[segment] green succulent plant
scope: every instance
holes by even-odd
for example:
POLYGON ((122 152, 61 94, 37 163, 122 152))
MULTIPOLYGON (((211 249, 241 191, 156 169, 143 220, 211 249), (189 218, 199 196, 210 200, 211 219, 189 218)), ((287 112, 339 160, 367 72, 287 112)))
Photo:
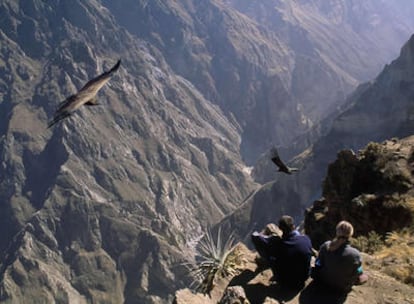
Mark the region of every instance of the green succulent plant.
POLYGON ((217 236, 215 239, 209 229, 196 247, 196 260, 194 264, 190 264, 189 270, 194 279, 192 286, 198 291, 206 294, 211 292, 214 286, 214 282, 216 278, 221 278, 226 277, 235 273, 238 259, 237 254, 234 253, 235 241, 233 233, 231 233, 229 237, 225 239, 223 235, 220 227, 217 232, 217 236))

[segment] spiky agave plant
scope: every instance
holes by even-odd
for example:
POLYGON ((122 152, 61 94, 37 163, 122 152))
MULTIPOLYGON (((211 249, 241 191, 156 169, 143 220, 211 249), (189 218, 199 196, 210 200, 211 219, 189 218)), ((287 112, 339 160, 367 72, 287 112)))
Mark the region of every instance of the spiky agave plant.
POLYGON ((205 235, 198 244, 196 248, 196 262, 190 266, 190 273, 193 275, 194 279, 192 286, 198 291, 204 293, 210 293, 214 286, 214 280, 218 277, 225 277, 229 275, 233 275, 235 273, 238 259, 237 254, 234 254, 235 241, 233 232, 225 241, 223 238, 221 227, 218 230, 216 239, 214 239, 210 230, 207 230, 205 235))

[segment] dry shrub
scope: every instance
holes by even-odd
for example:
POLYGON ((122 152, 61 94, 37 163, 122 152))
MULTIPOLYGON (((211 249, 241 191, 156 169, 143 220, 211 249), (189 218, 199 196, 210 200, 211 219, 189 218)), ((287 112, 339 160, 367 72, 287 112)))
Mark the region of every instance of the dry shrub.
POLYGON ((352 245, 354 246, 361 251, 364 252, 371 254, 378 251, 382 248, 383 248, 384 244, 383 238, 378 233, 374 231, 370 231, 367 236, 360 236, 351 240, 352 245))
POLYGON ((381 266, 385 273, 404 283, 414 285, 414 237, 412 228, 406 228, 400 231, 388 233, 385 242, 387 246, 375 254, 376 258, 382 261, 381 266))

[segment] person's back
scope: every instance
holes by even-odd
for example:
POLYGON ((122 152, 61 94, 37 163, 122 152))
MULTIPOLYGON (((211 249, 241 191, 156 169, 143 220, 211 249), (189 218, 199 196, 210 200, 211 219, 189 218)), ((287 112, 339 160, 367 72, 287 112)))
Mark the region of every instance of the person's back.
POLYGON ((357 281, 359 274, 359 269, 361 266, 361 260, 359 251, 351 246, 347 242, 342 244, 336 248, 332 247, 335 245, 330 241, 328 241, 321 246, 319 261, 323 266, 319 272, 319 278, 323 283, 332 287, 336 290, 344 292, 348 292, 352 287, 353 284, 357 281))
POLYGON ((288 288, 298 289, 303 287, 306 280, 309 276, 310 270, 310 263, 313 252, 311 242, 309 238, 295 230, 293 218, 289 216, 281 216, 278 227, 283 233, 282 237, 269 236, 256 232, 252 233, 252 241, 261 257, 265 259, 271 268, 274 275, 274 279, 282 286, 288 288))
POLYGON ((352 247, 349 243, 349 239, 353 233, 353 228, 351 224, 345 221, 341 221, 337 226, 336 233, 336 238, 332 241, 327 241, 321 246, 318 257, 315 263, 315 270, 312 275, 315 280, 331 288, 336 291, 343 292, 349 292, 354 284, 359 283, 364 283, 368 277, 362 276, 362 267, 361 256, 358 250, 352 247))
POLYGON ((295 232, 284 235, 277 249, 276 247, 273 255, 275 258, 275 262, 273 268, 277 281, 282 285, 297 288, 303 287, 304 283, 309 276, 310 268, 310 262, 312 254, 312 247, 310 239, 305 235, 301 235, 295 232))

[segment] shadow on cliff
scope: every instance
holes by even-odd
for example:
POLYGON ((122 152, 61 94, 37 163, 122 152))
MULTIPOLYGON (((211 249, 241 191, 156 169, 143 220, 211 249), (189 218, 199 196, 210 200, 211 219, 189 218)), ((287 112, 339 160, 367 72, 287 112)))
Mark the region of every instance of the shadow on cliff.
POLYGON ((302 289, 289 289, 281 288, 278 284, 265 285, 259 281, 256 283, 248 283, 257 277, 260 273, 260 271, 245 270, 242 273, 235 277, 230 281, 228 286, 243 286, 247 298, 251 304, 259 304, 264 303, 267 297, 275 299, 280 302, 289 301, 299 294, 302 289))
POLYGON ((347 295, 340 294, 330 291, 324 287, 312 281, 303 289, 286 289, 282 288, 276 284, 267 285, 263 284, 264 282, 255 278, 260 275, 260 271, 244 270, 242 273, 235 277, 229 282, 228 286, 242 286, 245 291, 247 299, 249 300, 251 304, 260 304, 264 303, 266 298, 271 298, 276 300, 281 303, 290 301, 299 295, 298 304, 342 304, 346 302, 347 295), (254 280, 256 283, 248 283, 254 280))
POLYGON ((316 304, 314 303, 323 304, 340 304, 345 303, 348 294, 339 294, 335 292, 329 290, 313 281, 308 285, 306 286, 301 293, 299 299, 299 304, 316 304))
POLYGON ((61 129, 58 129, 58 131, 54 131, 44 150, 39 154, 34 153, 28 149, 24 150, 23 155, 23 160, 26 176, 26 181, 23 190, 30 199, 31 203, 36 209, 40 209, 43 205, 49 193, 49 189, 54 185, 62 165, 67 161, 69 154, 64 145, 62 133, 61 129))

